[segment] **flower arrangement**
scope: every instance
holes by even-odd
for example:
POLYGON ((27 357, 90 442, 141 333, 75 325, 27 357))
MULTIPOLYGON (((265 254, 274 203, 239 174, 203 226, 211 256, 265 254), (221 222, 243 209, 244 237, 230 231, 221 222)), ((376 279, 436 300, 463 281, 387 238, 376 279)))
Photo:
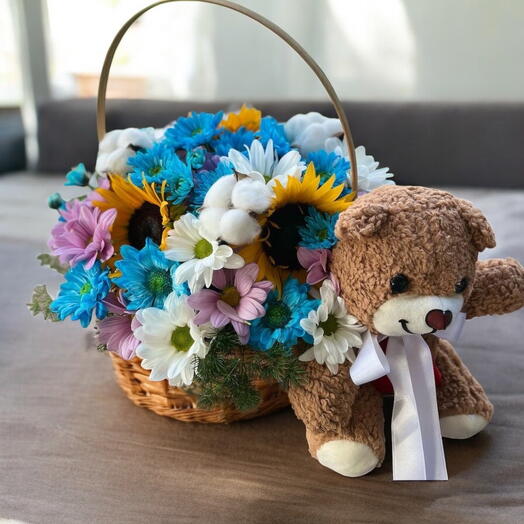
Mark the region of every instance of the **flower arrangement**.
MULTIPOLYGON (((208 407, 227 402, 239 409, 251 409, 260 401, 252 384, 255 379, 275 379, 284 386, 302 380, 304 361, 315 360, 336 374, 339 364, 354 358, 353 348, 361 346, 361 327, 347 311, 330 271, 331 251, 336 244, 335 227, 338 214, 350 206, 354 197, 348 179, 349 159, 341 138, 340 121, 314 113, 296 115, 283 124, 253 108, 243 106, 238 112, 209 114, 194 112, 163 129, 128 129, 109 132, 101 142, 94 175, 80 163, 67 174, 65 184, 83 187, 86 194, 65 202, 57 192, 49 198, 49 206, 58 211, 58 221, 50 233, 49 254, 40 255, 40 261, 65 275, 56 299, 51 297, 44 285, 35 288, 30 310, 51 320, 77 319, 85 329, 94 321, 100 350, 113 352, 124 359, 138 358, 152 381, 168 380, 172 386, 198 390, 201 407, 208 407)), ((360 147, 356 149, 360 189, 367 192, 382 184, 392 184, 391 175, 360 147)))

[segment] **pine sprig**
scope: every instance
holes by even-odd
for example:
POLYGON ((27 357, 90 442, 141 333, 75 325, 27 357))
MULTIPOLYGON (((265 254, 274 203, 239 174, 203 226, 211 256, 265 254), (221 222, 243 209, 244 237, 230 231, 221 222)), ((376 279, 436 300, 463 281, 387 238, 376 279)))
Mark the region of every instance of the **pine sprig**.
POLYGON ((199 406, 205 409, 209 409, 217 405, 224 404, 232 405, 237 409, 243 411, 256 408, 260 401, 260 394, 253 386, 253 381, 257 379, 275 380, 285 388, 300 383, 304 375, 304 368, 291 351, 280 344, 276 344, 270 351, 255 351, 245 346, 241 346, 237 335, 231 327, 226 327, 216 335, 211 342, 209 351, 205 358, 196 360, 197 369, 195 381, 200 388, 199 406))

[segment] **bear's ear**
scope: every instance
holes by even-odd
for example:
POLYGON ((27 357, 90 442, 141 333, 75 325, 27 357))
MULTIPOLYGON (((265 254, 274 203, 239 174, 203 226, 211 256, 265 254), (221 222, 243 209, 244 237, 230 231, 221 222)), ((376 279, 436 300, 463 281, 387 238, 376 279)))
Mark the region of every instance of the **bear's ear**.
POLYGON ((378 204, 368 204, 356 207, 350 207, 341 213, 336 224, 335 233, 339 240, 349 236, 359 236, 370 237, 376 234, 386 223, 389 217, 389 211, 385 206, 378 204))
POLYGON ((468 201, 461 199, 457 199, 461 216, 462 216, 467 226, 467 228, 471 236, 472 243, 479 252, 487 248, 492 248, 496 245, 494 233, 490 225, 484 215, 468 201))

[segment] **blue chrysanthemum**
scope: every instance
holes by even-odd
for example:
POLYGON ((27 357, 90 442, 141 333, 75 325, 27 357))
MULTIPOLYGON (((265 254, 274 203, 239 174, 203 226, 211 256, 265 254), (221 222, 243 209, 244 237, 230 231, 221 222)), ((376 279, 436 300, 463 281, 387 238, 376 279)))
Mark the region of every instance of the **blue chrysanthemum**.
POLYGON ((338 213, 330 214, 318 211, 315 207, 309 206, 307 214, 305 218, 305 225, 298 228, 300 239, 299 246, 305 247, 311 249, 328 249, 335 245, 337 241, 335 234, 335 227, 338 217, 338 213))
POLYGON ((242 127, 235 132, 233 132, 226 130, 221 134, 219 139, 214 141, 212 145, 218 155, 227 156, 230 150, 233 149, 243 152, 245 151, 245 146, 250 146, 255 138, 255 133, 242 127))
POLYGON ((121 246, 120 252, 123 258, 115 263, 116 267, 123 275, 113 279, 114 284, 125 290, 123 295, 128 301, 127 309, 135 311, 147 307, 153 307, 162 308, 165 300, 171 292, 175 291, 179 294, 186 294, 186 286, 174 284, 174 273, 179 263, 168 260, 163 253, 151 239, 147 238, 144 247, 140 250, 128 245, 121 246))
POLYGON ((308 153, 306 160, 306 164, 313 162, 316 173, 320 177, 322 185, 333 176, 335 176, 335 186, 345 184, 350 164, 346 159, 333 152, 329 153, 323 150, 308 153))
POLYGON ((279 157, 280 157, 290 151, 291 146, 285 135, 284 125, 280 123, 274 118, 270 116, 266 116, 261 119, 260 129, 258 133, 260 140, 265 149, 270 138, 273 140, 273 146, 279 157))
POLYGON ((272 348, 275 343, 280 343, 289 348, 293 347, 300 337, 312 344, 312 339, 300 325, 300 320, 307 317, 310 311, 317 308, 319 304, 318 300, 309 298, 308 291, 310 286, 306 284, 300 284, 298 280, 290 277, 285 281, 281 298, 276 290, 270 292, 264 305, 266 312, 264 316, 254 320, 251 324, 249 345, 254 348, 266 351, 272 348))
POLYGON ((190 202, 190 206, 191 210, 197 212, 200 207, 202 207, 205 197, 210 188, 217 180, 226 175, 232 174, 233 170, 227 162, 220 162, 214 171, 201 171, 194 174, 194 188, 190 202))
POLYGON ((63 320, 70 315, 72 320, 79 320, 83 328, 87 328, 91 322, 93 309, 98 319, 103 319, 107 314, 107 309, 105 305, 102 301, 108 294, 110 287, 110 283, 107 269, 103 270, 99 261, 98 261, 87 271, 82 264, 78 264, 70 269, 65 275, 66 281, 60 286, 60 290, 58 296, 50 305, 50 310, 57 314, 60 320, 63 320))
POLYGON ((139 187, 143 187, 143 180, 145 179, 147 183, 155 183, 159 184, 166 180, 166 188, 167 200, 175 204, 179 204, 187 197, 193 186, 192 170, 190 165, 181 161, 172 148, 168 147, 164 142, 160 144, 156 144, 151 148, 143 152, 139 152, 133 157, 129 159, 128 164, 134 168, 130 175, 132 183, 139 187))
POLYGON ((86 169, 84 163, 80 163, 71 169, 66 175, 66 182, 63 184, 66 186, 87 186, 89 181, 89 177, 86 169))
POLYGON ((176 149, 183 149, 190 150, 200 145, 210 143, 215 136, 222 131, 216 128, 221 121, 223 116, 223 111, 215 114, 202 112, 193 112, 187 117, 181 117, 175 122, 174 126, 168 129, 165 135, 167 143, 176 149))

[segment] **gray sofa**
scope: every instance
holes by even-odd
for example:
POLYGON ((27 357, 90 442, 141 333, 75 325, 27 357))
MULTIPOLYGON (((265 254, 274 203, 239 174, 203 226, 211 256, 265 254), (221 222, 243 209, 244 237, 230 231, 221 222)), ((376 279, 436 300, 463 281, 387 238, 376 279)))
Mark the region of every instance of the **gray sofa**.
MULTIPOLYGON (((384 165, 391 167, 399 183, 423 185, 524 188, 524 104, 493 103, 489 104, 365 103, 345 102, 345 107, 357 145, 362 144, 384 165)), ((40 157, 39 170, 43 172, 64 172, 81 160, 92 169, 97 147, 95 116, 95 99, 76 99, 46 103, 38 108, 40 157)), ((109 100, 107 106, 108 129, 149 126, 160 127, 191 110, 208 111, 238 107, 240 103, 175 102, 143 100, 109 100)), ((256 107, 282 121, 299 112, 317 111, 329 116, 334 116, 333 108, 326 102, 298 102, 253 102, 256 107)))

